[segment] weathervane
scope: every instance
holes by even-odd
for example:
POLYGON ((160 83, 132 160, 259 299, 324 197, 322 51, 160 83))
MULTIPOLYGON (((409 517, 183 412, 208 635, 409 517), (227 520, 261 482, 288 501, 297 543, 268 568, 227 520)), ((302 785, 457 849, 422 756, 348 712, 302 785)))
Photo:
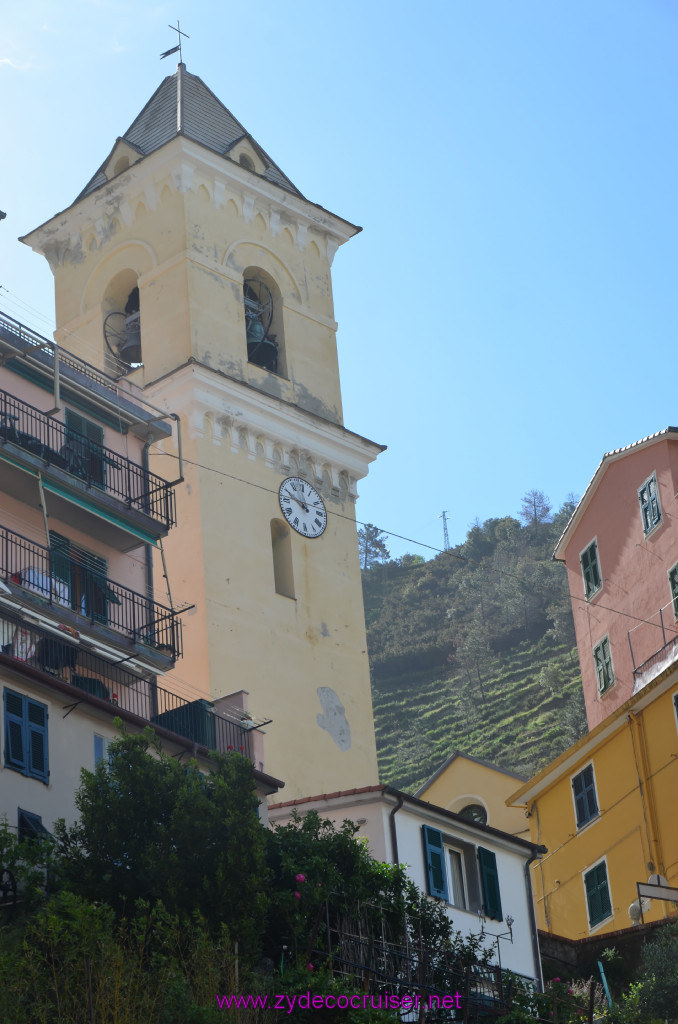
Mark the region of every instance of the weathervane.
POLYGON ((171 48, 161 54, 159 59, 163 59, 177 52, 179 53, 179 57, 180 63, 183 63, 182 54, 182 46, 181 37, 190 38, 188 35, 180 30, 180 23, 178 19, 176 27, 169 25, 168 27, 173 31, 178 32, 178 45, 171 48))

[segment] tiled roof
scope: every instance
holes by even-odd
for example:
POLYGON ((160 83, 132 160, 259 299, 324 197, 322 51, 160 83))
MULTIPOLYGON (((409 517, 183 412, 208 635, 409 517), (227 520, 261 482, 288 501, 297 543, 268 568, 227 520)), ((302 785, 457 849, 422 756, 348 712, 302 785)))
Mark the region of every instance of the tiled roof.
MULTIPOLYGON (((246 138, 256 150, 266 167, 262 177, 296 195, 301 196, 300 192, 200 78, 187 72, 184 64, 179 64, 174 75, 166 77, 148 102, 121 138, 145 156, 158 149, 177 135, 181 135, 223 156, 241 139, 246 138)), ((106 161, 97 171, 77 198, 84 197, 106 182, 104 171, 106 161)))

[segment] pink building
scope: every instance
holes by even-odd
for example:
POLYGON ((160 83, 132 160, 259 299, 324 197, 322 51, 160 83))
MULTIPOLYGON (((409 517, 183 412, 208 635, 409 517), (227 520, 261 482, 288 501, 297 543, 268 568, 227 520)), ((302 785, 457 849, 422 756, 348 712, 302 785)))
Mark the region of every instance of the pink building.
POLYGON ((553 557, 566 563, 589 726, 591 730, 678 657, 678 428, 670 427, 630 445, 605 454, 556 547, 553 557))
POLYGON ((73 822, 81 768, 93 769, 118 733, 118 718, 132 731, 151 725, 167 751, 178 757, 197 757, 208 771, 210 750, 239 751, 254 760, 256 786, 262 803, 281 783, 264 774, 261 725, 248 714, 244 690, 213 701, 203 700, 203 680, 185 680, 182 691, 165 687, 165 677, 182 655, 182 623, 169 591, 154 584, 153 561, 163 557, 160 543, 175 524, 175 492, 183 475, 167 480, 150 471, 146 454, 154 438, 167 438, 180 427, 174 416, 153 408, 129 381, 109 377, 80 358, 31 331, 0 311, 0 716, 0 813, 22 838, 50 831, 57 817, 73 822))

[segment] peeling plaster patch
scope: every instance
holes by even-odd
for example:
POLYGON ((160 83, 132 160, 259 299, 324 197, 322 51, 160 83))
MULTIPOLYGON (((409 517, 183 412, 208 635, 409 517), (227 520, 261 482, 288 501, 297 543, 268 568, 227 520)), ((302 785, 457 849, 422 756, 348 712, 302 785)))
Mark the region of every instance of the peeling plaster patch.
POLYGON ((345 709, 340 699, 334 690, 329 687, 317 687, 317 693, 323 712, 317 715, 317 724, 328 732, 340 750, 345 751, 349 750, 351 746, 351 730, 345 715, 345 709))

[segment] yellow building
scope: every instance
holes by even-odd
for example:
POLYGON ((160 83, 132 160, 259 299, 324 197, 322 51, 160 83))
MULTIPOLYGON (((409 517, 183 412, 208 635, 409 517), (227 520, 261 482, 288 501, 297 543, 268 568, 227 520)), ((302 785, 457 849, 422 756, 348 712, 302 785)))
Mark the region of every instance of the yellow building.
MULTIPOLYGON (((306 199, 203 82, 180 63, 175 74, 166 78, 72 205, 23 239, 48 259, 55 276, 57 338, 93 363, 139 387, 156 405, 181 415, 185 480, 177 492, 179 528, 165 543, 174 593, 195 606, 185 617, 184 661, 171 682, 176 690, 186 678, 212 701, 234 691, 249 691, 252 710, 273 720, 266 738, 266 769, 285 780, 289 797, 376 783, 377 769, 354 510, 357 483, 382 448, 343 426, 330 267, 337 248, 360 229, 306 199)), ((151 470, 177 475, 178 453, 175 443, 158 436, 148 449, 151 470)), ((156 590, 168 589, 156 556, 156 590)))
POLYGON ((530 830, 523 809, 507 806, 507 800, 524 778, 497 766, 456 750, 432 775, 414 795, 419 798, 474 821, 526 838, 530 830))
MULTIPOLYGON (((670 887, 678 887, 678 816, 675 809, 678 790, 678 668, 675 664, 666 669, 513 795, 509 804, 527 809, 533 842, 546 844, 549 852, 531 867, 538 926, 546 934, 575 940, 628 928, 640 919, 636 885, 663 876, 670 887)), ((642 902, 643 920, 654 922, 675 913, 675 903, 655 899, 642 902)))

